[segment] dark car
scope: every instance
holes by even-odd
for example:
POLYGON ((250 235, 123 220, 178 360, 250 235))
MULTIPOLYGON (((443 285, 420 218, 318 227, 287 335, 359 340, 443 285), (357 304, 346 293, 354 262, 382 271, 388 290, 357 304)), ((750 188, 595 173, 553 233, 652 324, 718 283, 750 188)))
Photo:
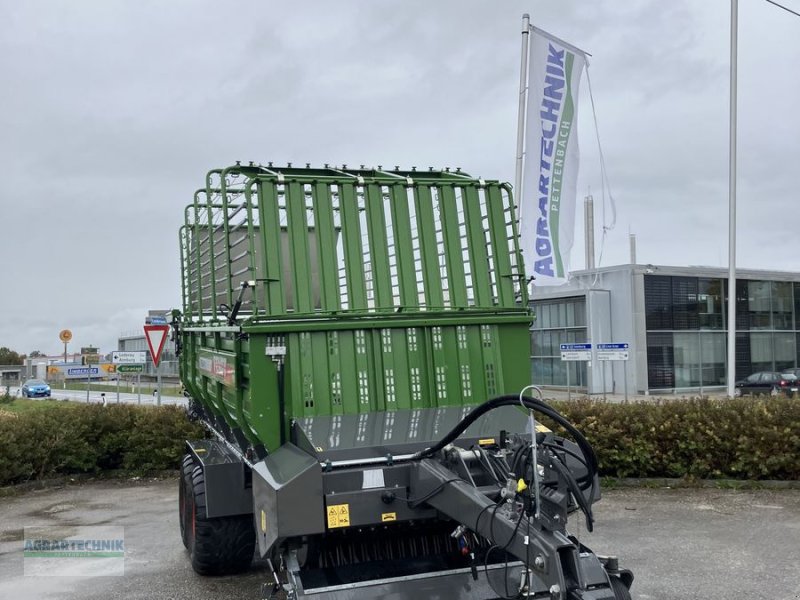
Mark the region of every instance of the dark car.
POLYGON ((735 394, 738 396, 748 394, 767 394, 771 395, 786 394, 793 394, 797 392, 799 382, 797 376, 791 373, 765 372, 754 373, 746 378, 735 383, 735 394))
POLYGON ((51 387, 45 382, 38 379, 30 379, 24 383, 21 389, 22 396, 27 398, 38 397, 51 397, 51 387))
POLYGON ((800 368, 789 368, 781 371, 782 375, 792 375, 798 379, 799 381, 800 379, 800 368))

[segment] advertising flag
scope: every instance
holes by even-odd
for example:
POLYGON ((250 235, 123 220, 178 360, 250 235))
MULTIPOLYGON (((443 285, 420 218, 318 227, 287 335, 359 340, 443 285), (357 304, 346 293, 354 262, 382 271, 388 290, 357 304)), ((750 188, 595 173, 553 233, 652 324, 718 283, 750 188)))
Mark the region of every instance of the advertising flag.
POLYGON ((535 277, 537 286, 561 285, 568 280, 570 250, 573 244, 579 155, 577 132, 577 115, 579 86, 586 59, 583 52, 539 29, 531 27, 525 138, 525 160, 522 195, 518 200, 520 207, 521 239, 526 271, 535 277))

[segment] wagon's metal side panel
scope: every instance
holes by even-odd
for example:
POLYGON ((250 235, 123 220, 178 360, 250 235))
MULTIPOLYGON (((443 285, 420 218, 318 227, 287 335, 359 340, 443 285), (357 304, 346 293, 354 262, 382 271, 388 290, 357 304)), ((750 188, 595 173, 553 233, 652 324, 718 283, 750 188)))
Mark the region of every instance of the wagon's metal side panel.
POLYGON ((517 237, 514 205, 507 188, 498 182, 477 180, 462 173, 370 170, 245 167, 212 170, 186 211, 186 223, 180 234, 183 308, 182 376, 191 394, 251 440, 273 449, 285 442, 290 419, 477 404, 491 396, 518 391, 528 383, 528 328, 531 322, 517 237), (240 312, 230 316, 241 290, 240 312))

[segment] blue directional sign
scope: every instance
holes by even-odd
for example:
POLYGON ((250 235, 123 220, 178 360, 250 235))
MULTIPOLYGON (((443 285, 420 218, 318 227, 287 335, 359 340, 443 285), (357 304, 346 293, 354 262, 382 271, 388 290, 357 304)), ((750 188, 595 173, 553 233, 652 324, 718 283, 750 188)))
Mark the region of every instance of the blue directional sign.
POLYGON ((581 343, 579 344, 561 344, 560 347, 562 361, 592 361, 592 345, 589 343, 581 343))
POLYGON ((629 343, 607 343, 605 344, 597 344, 597 359, 601 361, 627 361, 629 358, 629 343))
POLYGON ((592 344, 588 343, 583 343, 579 344, 560 344, 560 350, 563 351, 590 350, 592 349, 592 344))
POLYGON ((98 375, 100 370, 96 367, 80 367, 78 368, 68 368, 67 371, 68 376, 81 376, 98 375))

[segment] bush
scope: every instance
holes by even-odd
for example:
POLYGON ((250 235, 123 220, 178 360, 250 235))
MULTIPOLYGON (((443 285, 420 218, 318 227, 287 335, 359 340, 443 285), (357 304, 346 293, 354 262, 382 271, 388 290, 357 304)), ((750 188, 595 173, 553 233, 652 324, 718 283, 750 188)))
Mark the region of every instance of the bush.
POLYGON ((15 483, 58 475, 81 473, 95 473, 105 470, 121 469, 127 473, 140 473, 148 471, 178 468, 185 440, 205 436, 202 427, 187 420, 184 409, 173 407, 143 407, 128 405, 70 405, 50 408, 16 414, 0 412, 0 485, 15 483))
POLYGON ((585 399, 575 402, 553 402, 554 406, 581 430, 594 447, 599 459, 601 475, 612 477, 669 477, 797 480, 800 476, 800 401, 792 398, 763 398, 663 400, 648 402, 615 404, 585 399))
MULTIPOLYGON (((691 399, 618 404, 586 399, 551 403, 582 431, 593 445, 599 458, 601 475, 612 477, 671 477, 800 480, 800 400, 779 397, 760 399, 691 399)), ((184 440, 204 437, 203 427, 187 420, 183 409, 175 407, 143 407, 131 405, 70 405, 14 414, 0 409, 0 485, 59 475, 117 470, 132 473, 179 468, 184 440)))

